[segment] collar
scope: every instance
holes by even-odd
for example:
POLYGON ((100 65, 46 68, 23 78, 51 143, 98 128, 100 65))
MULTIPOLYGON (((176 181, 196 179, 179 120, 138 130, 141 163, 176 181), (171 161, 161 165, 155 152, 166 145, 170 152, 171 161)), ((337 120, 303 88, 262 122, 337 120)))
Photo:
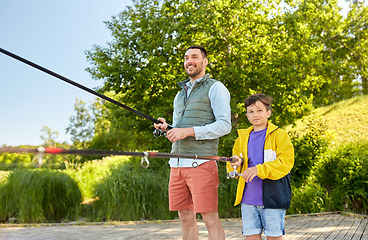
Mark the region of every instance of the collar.
MULTIPOLYGON (((210 78, 210 74, 208 72, 204 77, 200 79, 196 79, 191 87, 196 83, 204 82, 205 81, 210 78)), ((188 88, 188 81, 191 85, 190 80, 191 79, 187 79, 183 81, 176 83, 182 88, 184 88, 186 85, 188 88)))

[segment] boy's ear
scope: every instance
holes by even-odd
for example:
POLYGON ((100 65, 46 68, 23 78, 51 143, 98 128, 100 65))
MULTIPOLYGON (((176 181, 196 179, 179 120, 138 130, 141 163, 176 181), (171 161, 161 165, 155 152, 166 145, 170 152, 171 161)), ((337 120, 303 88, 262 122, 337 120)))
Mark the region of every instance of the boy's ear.
POLYGON ((270 110, 268 110, 267 113, 268 113, 268 117, 267 117, 268 119, 271 115, 272 111, 270 110))

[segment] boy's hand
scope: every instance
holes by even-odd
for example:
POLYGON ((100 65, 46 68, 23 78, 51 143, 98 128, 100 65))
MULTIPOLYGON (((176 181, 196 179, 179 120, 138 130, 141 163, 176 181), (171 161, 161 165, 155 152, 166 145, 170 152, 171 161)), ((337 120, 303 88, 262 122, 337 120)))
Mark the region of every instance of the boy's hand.
POLYGON ((257 170, 256 166, 248 168, 242 173, 242 176, 245 180, 247 183, 252 181, 255 176, 257 176, 258 171, 257 170))
POLYGON ((232 163, 230 163, 233 168, 235 169, 239 167, 240 167, 243 162, 243 159, 236 155, 234 155, 231 157, 236 159, 236 162, 232 163))

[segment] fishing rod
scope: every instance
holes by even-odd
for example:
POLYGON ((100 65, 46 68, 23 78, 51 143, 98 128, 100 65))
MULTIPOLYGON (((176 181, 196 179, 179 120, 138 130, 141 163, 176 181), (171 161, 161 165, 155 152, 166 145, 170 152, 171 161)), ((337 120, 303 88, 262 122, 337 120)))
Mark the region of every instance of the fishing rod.
MULTIPOLYGON (((121 103, 106 96, 97 92, 78 83, 67 78, 52 71, 41 66, 21 57, 10 52, 5 50, 5 49, 0 48, 0 52, 1 52, 13 58, 33 67, 42 71, 59 79, 75 86, 79 88, 97 96, 118 106, 123 108, 140 116, 157 124, 162 123, 161 121, 152 117, 142 113, 121 103)), ((156 136, 160 136, 164 135, 162 131, 160 130, 155 129, 154 134, 156 136)), ((173 128, 172 126, 168 125, 167 129, 169 130, 173 128)))
POLYGON ((234 163, 238 160, 234 157, 230 157, 206 156, 199 156, 195 154, 175 154, 171 153, 149 152, 132 152, 120 151, 98 150, 84 150, 68 149, 48 147, 39 147, 34 149, 28 148, 0 147, 0 153, 30 153, 39 154, 39 157, 42 157, 42 154, 46 153, 51 154, 73 154, 77 155, 100 156, 104 156, 121 155, 128 156, 141 157, 141 163, 142 167, 147 168, 149 164, 148 158, 182 158, 193 159, 192 167, 197 168, 199 163, 195 160, 212 160, 224 162, 230 162, 234 163))

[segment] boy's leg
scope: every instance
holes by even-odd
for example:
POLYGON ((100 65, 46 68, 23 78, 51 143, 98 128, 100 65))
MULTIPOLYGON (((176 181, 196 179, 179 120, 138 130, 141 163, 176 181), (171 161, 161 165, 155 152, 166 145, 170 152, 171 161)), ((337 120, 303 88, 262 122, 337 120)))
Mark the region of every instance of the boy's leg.
POLYGON ((280 237, 267 237, 267 240, 282 240, 282 236, 278 236, 280 237))
POLYGON ((242 232, 244 236, 245 235, 247 240, 260 240, 261 238, 262 228, 263 230, 260 214, 260 209, 263 207, 259 206, 249 205, 241 203, 242 222, 243 226, 242 232))
POLYGON ((257 234, 257 235, 246 236, 246 240, 261 240, 262 239, 261 234, 257 234))
POLYGON ((219 217, 218 212, 204 212, 206 213, 201 213, 203 219, 209 233, 208 235, 208 239, 211 240, 223 240, 225 239, 225 235, 223 227, 219 217))
POLYGON ((262 209, 261 214, 262 223, 264 230, 264 232, 267 237, 267 239, 271 240, 275 240, 282 239, 282 236, 285 235, 284 224, 285 226, 285 218, 286 210, 282 209, 262 209))
POLYGON ((199 232, 196 219, 196 215, 194 211, 195 210, 179 210, 178 213, 181 223, 182 233, 182 239, 192 239, 194 240, 199 239, 199 232))

